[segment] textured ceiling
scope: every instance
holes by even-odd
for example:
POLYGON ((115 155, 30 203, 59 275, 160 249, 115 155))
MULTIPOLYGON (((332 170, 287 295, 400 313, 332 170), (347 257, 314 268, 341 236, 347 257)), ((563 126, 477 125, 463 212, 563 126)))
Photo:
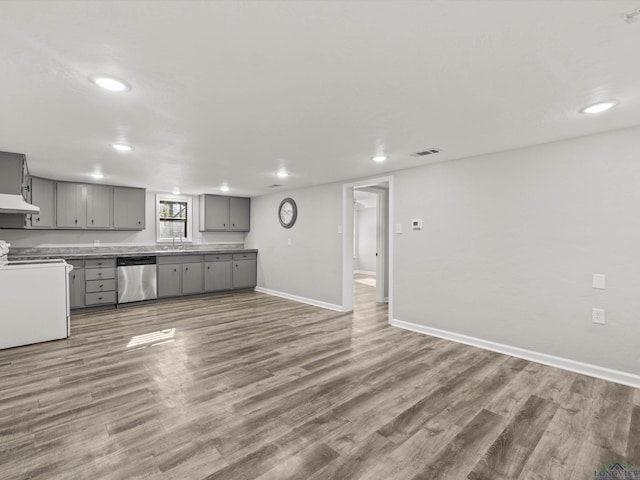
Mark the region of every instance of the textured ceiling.
POLYGON ((135 1, 116 2, 2 1, 0 16, 0 150, 26 153, 32 174, 59 179, 93 181, 88 175, 97 170, 104 172, 103 182, 194 194, 217 191, 227 181, 233 195, 257 195, 271 191, 267 186, 278 182, 284 189, 369 176, 435 161, 444 161, 640 124, 640 23, 624 23, 624 13, 640 7, 640 1, 441 1, 387 1, 228 1, 135 1), (100 90, 87 79, 95 73, 113 74, 132 84, 132 91, 117 94, 100 90), (579 113, 579 108, 609 97, 621 102, 615 109, 596 117, 579 113), (441 148, 443 153, 425 158, 412 157, 411 153, 431 147, 441 148), (118 141, 135 145, 135 151, 123 155, 109 146, 118 141), (389 155, 389 161, 377 165, 369 158, 380 151, 389 155), (274 176, 280 166, 291 172, 285 180, 274 176))

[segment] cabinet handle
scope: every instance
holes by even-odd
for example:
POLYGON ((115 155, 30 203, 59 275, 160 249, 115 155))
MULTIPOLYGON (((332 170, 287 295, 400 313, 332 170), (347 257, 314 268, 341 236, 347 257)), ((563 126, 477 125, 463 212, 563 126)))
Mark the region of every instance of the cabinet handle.
POLYGON ((177 270, 178 269, 174 268, 174 272, 177 272, 177 270))
POLYGON ((141 221, 138 221, 138 225, 141 225, 141 221))
POLYGON ((210 270, 210 266, 209 267, 208 265, 207 270, 210 270))
POLYGON ((186 267, 185 270, 188 271, 188 267, 186 267))
POLYGON ((99 288, 103 288, 104 285, 102 283, 99 287, 99 288))
POLYGON ((77 279, 76 278, 76 275, 75 274, 72 276, 73 280, 77 279))
POLYGON ((226 223, 224 223, 223 226, 226 227, 226 223))
POLYGON ((91 223, 92 224, 94 224, 94 220, 92 218, 91 223))
POLYGON ((74 223, 77 224, 78 222, 77 218, 76 220, 75 218, 74 223))
POLYGON ((37 219, 36 217, 36 222, 39 222, 40 220, 39 216, 37 219))
POLYGON ((99 276, 103 275, 103 274, 99 272, 99 273, 96 274, 99 276))
POLYGON ((102 300, 104 298, 102 297, 98 297, 98 300, 102 300))

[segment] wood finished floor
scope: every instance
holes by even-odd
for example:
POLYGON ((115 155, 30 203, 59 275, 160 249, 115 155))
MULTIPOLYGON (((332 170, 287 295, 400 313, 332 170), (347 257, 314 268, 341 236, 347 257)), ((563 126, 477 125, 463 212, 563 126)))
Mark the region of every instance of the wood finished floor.
POLYGON ((631 388, 387 326, 387 307, 374 304, 374 289, 356 281, 356 308, 353 314, 341 314, 253 292, 214 297, 201 297, 73 316, 71 339, 0 351, 0 479, 261 479, 365 479, 580 480, 594 478, 593 471, 614 460, 640 466, 640 394, 631 388))

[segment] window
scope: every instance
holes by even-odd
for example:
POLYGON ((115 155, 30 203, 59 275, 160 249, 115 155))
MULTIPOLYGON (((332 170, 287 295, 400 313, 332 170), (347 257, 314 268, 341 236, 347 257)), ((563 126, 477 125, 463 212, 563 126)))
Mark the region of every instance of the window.
POLYGON ((192 242, 192 202, 191 197, 171 195, 157 195, 156 198, 156 220, 157 242, 170 242, 175 243, 192 242))

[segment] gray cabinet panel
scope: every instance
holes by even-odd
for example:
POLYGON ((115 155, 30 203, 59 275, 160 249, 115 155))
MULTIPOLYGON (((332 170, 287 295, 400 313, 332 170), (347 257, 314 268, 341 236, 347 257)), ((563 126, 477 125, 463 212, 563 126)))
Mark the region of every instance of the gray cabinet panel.
POLYGON ((233 287, 234 289, 255 287, 257 283, 257 259, 242 259, 242 260, 233 260, 233 287))
POLYGON ((229 290, 232 288, 233 267, 233 263, 230 258, 228 260, 222 261, 212 261, 204 263, 204 288, 206 292, 229 290))
POLYGON ((55 181, 34 177, 32 177, 30 186, 31 196, 31 203, 40 208, 40 213, 36 214, 30 214, 27 223, 31 228, 42 228, 51 229, 55 227, 55 181))
POLYGON ((213 231, 229 231, 229 197, 213 195, 203 195, 201 202, 201 221, 200 230, 213 231))
POLYGON ((80 308, 85 306, 85 282, 84 269, 78 268, 74 268, 69 274, 69 286, 70 308, 80 308))
POLYGON ((113 228, 119 229, 143 230, 145 227, 145 213, 146 193, 144 189, 123 187, 114 187, 113 198, 113 228))
POLYGON ((23 195, 22 187, 24 183, 24 177, 26 166, 26 160, 24 155, 22 154, 6 152, 0 152, 0 192, 7 194, 23 195))
POLYGON ((56 188, 56 226, 64 228, 86 228, 86 188, 84 184, 68 183, 57 183, 56 188))
POLYGON ((250 231, 250 198, 234 197, 230 197, 229 212, 230 210, 230 231, 250 231))
POLYGON ((188 263, 182 265, 182 295, 194 294, 203 292, 203 263, 188 263))
POLYGON ((112 188, 107 186, 99 185, 86 185, 86 224, 87 228, 109 228, 111 225, 112 188))
POLYGON ((158 297, 169 297, 181 295, 182 288, 181 284, 182 276, 182 265, 178 264, 171 264, 167 265, 158 265, 158 297))

